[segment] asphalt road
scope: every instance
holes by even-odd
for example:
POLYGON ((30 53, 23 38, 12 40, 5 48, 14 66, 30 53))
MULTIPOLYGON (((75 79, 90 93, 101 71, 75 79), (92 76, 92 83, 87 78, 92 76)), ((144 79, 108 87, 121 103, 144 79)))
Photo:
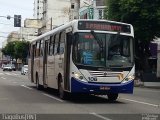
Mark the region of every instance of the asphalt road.
POLYGON ((133 95, 124 94, 120 94, 118 100, 115 102, 109 102, 106 96, 84 96, 72 97, 68 100, 63 100, 59 99, 55 90, 48 89, 41 91, 36 90, 35 85, 29 82, 27 75, 21 75, 19 71, 14 71, 10 72, 6 71, 4 72, 0 69, 0 114, 1 112, 0 120, 9 119, 10 115, 15 117, 15 114, 22 115, 33 115, 36 120, 51 120, 49 119, 56 120, 160 120, 160 89, 142 88, 135 87, 133 95), (6 113, 11 113, 9 115, 6 113))

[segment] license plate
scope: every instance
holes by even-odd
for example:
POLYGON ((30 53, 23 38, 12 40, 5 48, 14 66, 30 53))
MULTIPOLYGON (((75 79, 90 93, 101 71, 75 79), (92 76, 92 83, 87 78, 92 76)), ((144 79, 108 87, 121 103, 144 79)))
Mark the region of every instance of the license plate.
POLYGON ((101 85, 100 90, 110 90, 110 87, 102 86, 101 85))

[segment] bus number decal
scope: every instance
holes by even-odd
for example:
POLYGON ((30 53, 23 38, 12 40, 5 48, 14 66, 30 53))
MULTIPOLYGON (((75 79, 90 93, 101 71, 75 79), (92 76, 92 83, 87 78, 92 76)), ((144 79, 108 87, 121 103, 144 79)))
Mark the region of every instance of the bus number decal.
POLYGON ((97 80, 97 78, 93 77, 88 77, 89 81, 92 82, 96 82, 97 80))

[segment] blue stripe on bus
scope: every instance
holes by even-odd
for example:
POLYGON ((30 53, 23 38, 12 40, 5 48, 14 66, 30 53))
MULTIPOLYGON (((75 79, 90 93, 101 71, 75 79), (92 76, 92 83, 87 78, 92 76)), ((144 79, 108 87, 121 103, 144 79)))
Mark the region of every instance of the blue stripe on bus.
POLYGON ((79 93, 94 94, 101 94, 116 93, 133 93, 134 82, 133 80, 125 83, 117 84, 108 84, 110 83, 106 84, 92 83, 83 82, 72 77, 71 80, 71 93, 79 93), (103 88, 103 87, 108 90, 103 90, 99 88, 103 88))

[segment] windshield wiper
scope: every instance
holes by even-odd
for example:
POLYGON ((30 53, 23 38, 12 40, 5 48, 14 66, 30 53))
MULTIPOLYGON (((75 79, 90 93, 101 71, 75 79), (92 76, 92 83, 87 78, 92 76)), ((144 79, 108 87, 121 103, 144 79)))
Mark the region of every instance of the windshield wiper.
POLYGON ((103 52, 103 44, 102 40, 99 39, 93 30, 91 30, 91 33, 99 45, 103 52))

